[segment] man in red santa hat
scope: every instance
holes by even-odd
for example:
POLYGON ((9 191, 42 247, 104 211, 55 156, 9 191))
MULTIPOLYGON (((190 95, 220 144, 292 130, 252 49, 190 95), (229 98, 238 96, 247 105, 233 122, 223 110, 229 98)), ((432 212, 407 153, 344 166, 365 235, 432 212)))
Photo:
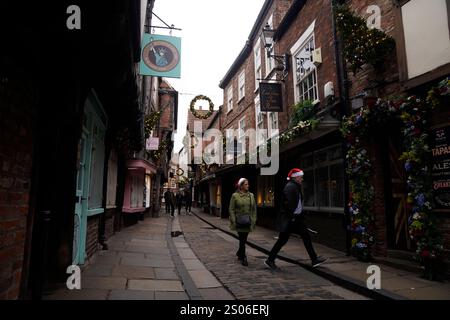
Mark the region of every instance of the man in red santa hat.
POLYGON ((276 269, 275 260, 278 253, 284 245, 288 242, 290 235, 293 231, 299 231, 304 243, 305 247, 312 262, 312 266, 316 267, 326 261, 326 259, 317 255, 313 247, 309 232, 304 220, 303 207, 303 194, 301 189, 304 173, 301 169, 295 168, 288 173, 288 181, 283 190, 282 205, 279 218, 279 236, 277 241, 274 245, 267 259, 264 261, 265 265, 271 269, 276 269))

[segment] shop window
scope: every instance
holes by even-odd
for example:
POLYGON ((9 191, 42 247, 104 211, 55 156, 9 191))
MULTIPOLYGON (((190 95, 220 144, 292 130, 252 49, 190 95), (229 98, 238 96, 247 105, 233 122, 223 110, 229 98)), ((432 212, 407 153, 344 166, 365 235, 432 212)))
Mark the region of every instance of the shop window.
POLYGON ((303 184, 304 200, 304 205, 307 210, 329 210, 342 212, 344 205, 344 168, 341 147, 339 144, 334 146, 305 155, 301 158, 300 165, 305 173, 303 184))
POLYGON ((257 195, 256 199, 257 203, 257 206, 262 207, 273 207, 274 205, 274 184, 273 177, 271 176, 259 176, 257 182, 257 195))

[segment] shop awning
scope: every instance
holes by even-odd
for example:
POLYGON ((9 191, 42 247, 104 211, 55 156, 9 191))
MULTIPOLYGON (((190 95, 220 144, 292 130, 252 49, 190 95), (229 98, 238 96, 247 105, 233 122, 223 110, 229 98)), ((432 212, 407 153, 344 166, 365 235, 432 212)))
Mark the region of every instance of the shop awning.
POLYGON ((127 169, 130 170, 140 170, 145 171, 146 174, 156 174, 157 169, 154 165, 147 161, 142 159, 134 159, 132 160, 128 160, 127 163, 127 169))

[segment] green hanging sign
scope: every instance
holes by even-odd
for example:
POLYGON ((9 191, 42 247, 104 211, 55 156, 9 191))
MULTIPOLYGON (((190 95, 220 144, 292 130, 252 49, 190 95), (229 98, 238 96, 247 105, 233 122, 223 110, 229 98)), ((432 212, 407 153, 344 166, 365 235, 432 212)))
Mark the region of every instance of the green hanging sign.
POLYGON ((142 75, 163 77, 172 78, 180 78, 181 64, 180 65, 181 49, 181 38, 168 36, 145 33, 143 37, 142 49, 140 65, 140 74, 142 75))

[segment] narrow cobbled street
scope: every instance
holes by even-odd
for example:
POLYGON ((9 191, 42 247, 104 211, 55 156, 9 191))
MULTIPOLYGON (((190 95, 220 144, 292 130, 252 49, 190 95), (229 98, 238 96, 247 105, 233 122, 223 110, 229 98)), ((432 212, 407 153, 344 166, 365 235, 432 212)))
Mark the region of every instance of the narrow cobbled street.
POLYGON ((210 226, 194 215, 183 215, 172 218, 162 214, 160 218, 148 219, 113 236, 108 242, 108 250, 100 251, 82 272, 81 290, 60 289, 46 294, 45 299, 126 300, 223 300, 267 299, 272 300, 302 299, 306 300, 331 299, 363 299, 365 298, 340 287, 296 265, 280 261, 278 271, 272 271, 263 265, 264 254, 252 248, 248 248, 249 267, 245 267, 240 264, 235 255, 237 240, 221 231, 210 226))

